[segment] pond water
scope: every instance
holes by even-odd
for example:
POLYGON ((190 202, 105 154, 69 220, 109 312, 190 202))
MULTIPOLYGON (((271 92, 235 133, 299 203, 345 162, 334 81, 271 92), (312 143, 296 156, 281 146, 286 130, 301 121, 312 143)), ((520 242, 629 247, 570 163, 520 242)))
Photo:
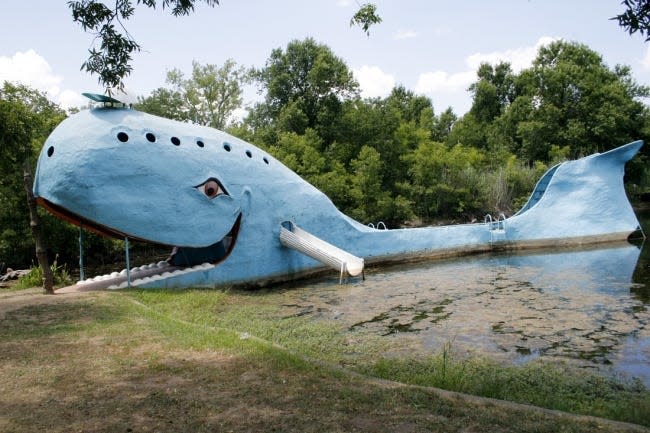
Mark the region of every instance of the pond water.
MULTIPOLYGON (((643 244, 619 243, 587 249, 542 250, 518 255, 485 255, 447 261, 428 262, 417 265, 370 269, 364 282, 358 278, 340 286, 329 278, 284 291, 282 303, 292 313, 318 320, 336 321, 354 338, 368 333, 383 336, 396 353, 439 353, 447 343, 459 354, 478 354, 516 364, 536 359, 563 360, 584 367, 638 378, 650 387, 650 249, 647 241, 643 244)), ((648 234, 650 226, 650 212, 638 213, 648 234)))

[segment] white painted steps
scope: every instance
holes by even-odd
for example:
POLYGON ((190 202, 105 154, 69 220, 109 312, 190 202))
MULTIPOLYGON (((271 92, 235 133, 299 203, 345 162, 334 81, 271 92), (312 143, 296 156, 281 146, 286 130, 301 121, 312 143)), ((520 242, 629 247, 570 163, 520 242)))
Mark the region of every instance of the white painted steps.
POLYGON ((78 282, 74 285, 58 289, 56 293, 62 293, 108 289, 120 289, 130 287, 136 287, 141 284, 165 279, 170 277, 213 268, 216 265, 205 263, 185 268, 174 267, 165 261, 131 268, 129 272, 131 280, 129 284, 126 268, 119 272, 115 272, 86 279, 78 282))

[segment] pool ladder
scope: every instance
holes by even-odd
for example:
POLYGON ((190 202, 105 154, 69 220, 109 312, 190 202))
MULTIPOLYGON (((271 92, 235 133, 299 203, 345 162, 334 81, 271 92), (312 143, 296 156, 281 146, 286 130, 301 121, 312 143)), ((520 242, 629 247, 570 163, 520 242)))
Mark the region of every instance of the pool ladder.
POLYGON ((505 214, 501 212, 496 220, 490 214, 486 214, 484 218, 484 223, 486 223, 490 232, 490 244, 505 242, 507 240, 506 233, 506 218, 505 214))
POLYGON ((371 222, 367 224, 369 227, 378 229, 379 230, 387 230, 387 226, 386 225, 383 221, 379 221, 376 226, 371 222))

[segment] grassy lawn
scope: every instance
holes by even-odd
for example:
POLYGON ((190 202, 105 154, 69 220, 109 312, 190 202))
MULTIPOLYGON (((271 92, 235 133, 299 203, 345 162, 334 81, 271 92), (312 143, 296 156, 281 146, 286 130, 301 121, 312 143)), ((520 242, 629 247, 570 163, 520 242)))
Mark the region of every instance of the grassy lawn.
POLYGON ((299 314, 285 315, 286 310, 264 291, 250 292, 208 290, 107 292, 46 296, 34 289, 19 291, 0 291, 0 431, 15 432, 47 431, 166 432, 266 431, 325 432, 604 432, 649 431, 643 427, 448 392, 429 387, 442 385, 474 393, 482 387, 495 397, 524 401, 528 391, 538 396, 557 395, 553 400, 571 402, 561 409, 604 416, 649 425, 650 394, 645 389, 623 384, 596 383, 593 376, 577 377, 539 366, 531 369, 500 368, 485 361, 452 360, 445 351, 426 359, 393 359, 382 357, 386 342, 371 335, 347 336, 335 324, 308 320, 299 314), (504 386, 491 387, 477 378, 490 375, 504 386), (617 403, 604 411, 609 400, 617 403), (624 411, 621 402, 634 409, 624 411))

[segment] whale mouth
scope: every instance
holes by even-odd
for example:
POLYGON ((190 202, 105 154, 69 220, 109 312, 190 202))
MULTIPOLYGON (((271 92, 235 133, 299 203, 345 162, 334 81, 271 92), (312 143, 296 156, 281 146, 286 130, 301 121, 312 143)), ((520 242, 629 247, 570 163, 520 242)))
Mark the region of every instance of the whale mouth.
POLYGON ((107 238, 131 240, 161 247, 168 247, 170 252, 175 252, 168 260, 144 265, 93 277, 78 282, 74 285, 57 290, 57 292, 79 291, 109 289, 117 289, 129 287, 135 287, 153 282, 157 282, 184 274, 212 269, 216 267, 228 258, 236 244, 241 224, 242 214, 238 215, 232 227, 226 236, 212 245, 202 248, 179 248, 175 246, 133 236, 107 226, 95 222, 72 212, 41 197, 36 197, 37 203, 54 215, 86 230, 107 238), (213 251, 218 245, 221 249, 221 253, 208 255, 198 254, 199 262, 194 259, 187 259, 193 250, 198 251, 213 251), (183 260, 174 260, 174 256, 180 256, 183 260))

